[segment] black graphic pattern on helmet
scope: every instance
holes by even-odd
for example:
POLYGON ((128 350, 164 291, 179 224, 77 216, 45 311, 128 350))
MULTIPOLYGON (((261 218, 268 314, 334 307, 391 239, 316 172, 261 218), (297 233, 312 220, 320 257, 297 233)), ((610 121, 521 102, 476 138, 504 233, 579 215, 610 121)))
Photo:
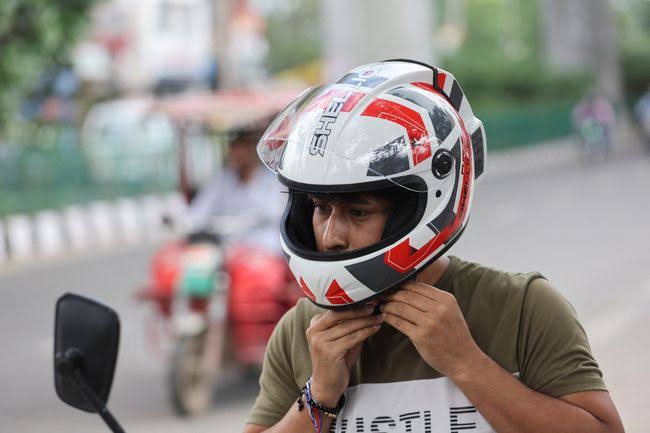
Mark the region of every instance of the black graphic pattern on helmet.
POLYGON ((367 176, 384 176, 396 174, 405 171, 409 169, 409 161, 408 154, 405 150, 405 137, 401 136, 383 146, 373 150, 371 157, 367 176))
POLYGON ((404 275, 385 264, 383 255, 379 255, 366 261, 351 265, 345 267, 355 278, 371 290, 378 293, 389 287, 393 286, 403 279, 404 275))
POLYGON ((453 130, 454 122, 450 114, 433 101, 415 90, 404 87, 400 87, 387 92, 387 93, 406 100, 426 109, 435 131, 436 137, 439 143, 443 142, 453 130))
POLYGON ((483 133, 479 127, 472 133, 471 137, 474 159, 474 167, 475 173, 474 178, 476 179, 483 173, 485 160, 484 155, 483 133))
POLYGON ((460 86, 456 80, 454 80, 449 96, 450 101, 452 105, 456 110, 456 111, 460 111, 461 104, 465 98, 465 96, 460 86))

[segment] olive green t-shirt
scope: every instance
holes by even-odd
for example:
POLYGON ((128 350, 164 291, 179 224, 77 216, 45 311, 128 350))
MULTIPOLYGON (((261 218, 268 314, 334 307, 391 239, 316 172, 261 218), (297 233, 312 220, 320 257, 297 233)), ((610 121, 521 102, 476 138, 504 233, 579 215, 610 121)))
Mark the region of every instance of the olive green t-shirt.
MULTIPOLYGON (((472 263, 450 256, 450 263, 436 286, 454 295, 477 345, 492 359, 532 389, 554 397, 587 390, 606 390, 600 370, 591 352, 585 332, 578 320, 574 309, 540 273, 509 273, 472 263)), ((408 338, 386 323, 380 330, 364 342, 360 358, 352 370, 350 385, 346 392, 346 407, 333 427, 337 432, 368 431, 421 431, 425 432, 453 431, 455 426, 471 432, 491 432, 491 428, 450 380, 442 376, 424 361, 408 338)), ((314 314, 325 312, 304 298, 284 316, 276 327, 267 346, 260 382, 261 388, 247 423, 270 426, 278 422, 294 404, 311 371, 311 359, 305 332, 314 314)))

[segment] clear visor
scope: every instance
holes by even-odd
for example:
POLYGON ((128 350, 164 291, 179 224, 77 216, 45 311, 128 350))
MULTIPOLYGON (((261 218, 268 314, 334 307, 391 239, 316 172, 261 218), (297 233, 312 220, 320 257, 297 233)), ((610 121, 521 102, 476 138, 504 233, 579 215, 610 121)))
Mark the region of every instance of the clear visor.
MULTIPOLYGON (((260 158, 266 166, 275 172, 281 171, 291 177, 292 172, 300 173, 301 182, 307 184, 362 183, 386 179, 396 185, 415 192, 425 192, 438 186, 414 181, 418 174, 431 170, 431 158, 442 145, 437 138, 430 135, 421 114, 410 108, 390 100, 376 99, 368 105, 360 116, 348 117, 350 113, 364 94, 353 86, 340 84, 312 88, 305 91, 277 116, 260 139, 257 149, 260 158), (333 126, 340 122, 357 122, 354 126, 342 128, 333 126)), ((452 171, 458 166, 454 162, 452 171)))

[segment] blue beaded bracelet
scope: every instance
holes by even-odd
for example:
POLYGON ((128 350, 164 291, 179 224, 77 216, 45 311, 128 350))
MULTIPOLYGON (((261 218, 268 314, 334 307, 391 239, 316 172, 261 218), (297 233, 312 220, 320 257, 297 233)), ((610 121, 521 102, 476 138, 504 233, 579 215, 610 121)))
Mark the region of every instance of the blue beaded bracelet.
POLYGON ((318 403, 313 397, 311 393, 311 377, 310 377, 301 391, 301 393, 297 400, 298 410, 300 411, 303 409, 304 405, 302 401, 302 396, 305 395, 305 401, 309 410, 310 419, 317 433, 322 433, 322 414, 334 420, 335 420, 345 404, 345 396, 342 395, 336 407, 332 408, 326 407, 318 403))

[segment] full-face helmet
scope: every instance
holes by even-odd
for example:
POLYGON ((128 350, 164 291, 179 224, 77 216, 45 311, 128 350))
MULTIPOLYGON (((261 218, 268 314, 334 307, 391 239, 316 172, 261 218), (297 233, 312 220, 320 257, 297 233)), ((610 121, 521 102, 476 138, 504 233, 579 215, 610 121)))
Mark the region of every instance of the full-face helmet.
POLYGON ((258 153, 263 162, 278 175, 278 179, 289 189, 289 198, 281 225, 282 246, 290 268, 308 298, 317 305, 326 308, 344 308, 369 300, 409 279, 442 255, 461 235, 468 221, 475 180, 483 174, 486 155, 486 138, 482 122, 475 116, 460 86, 449 72, 415 61, 398 59, 365 65, 351 70, 336 83, 307 89, 274 119, 258 143, 258 153), (305 193, 345 193, 381 190, 387 188, 399 188, 401 198, 385 227, 382 239, 377 243, 354 251, 320 252, 316 250, 311 222, 313 208, 305 193))

